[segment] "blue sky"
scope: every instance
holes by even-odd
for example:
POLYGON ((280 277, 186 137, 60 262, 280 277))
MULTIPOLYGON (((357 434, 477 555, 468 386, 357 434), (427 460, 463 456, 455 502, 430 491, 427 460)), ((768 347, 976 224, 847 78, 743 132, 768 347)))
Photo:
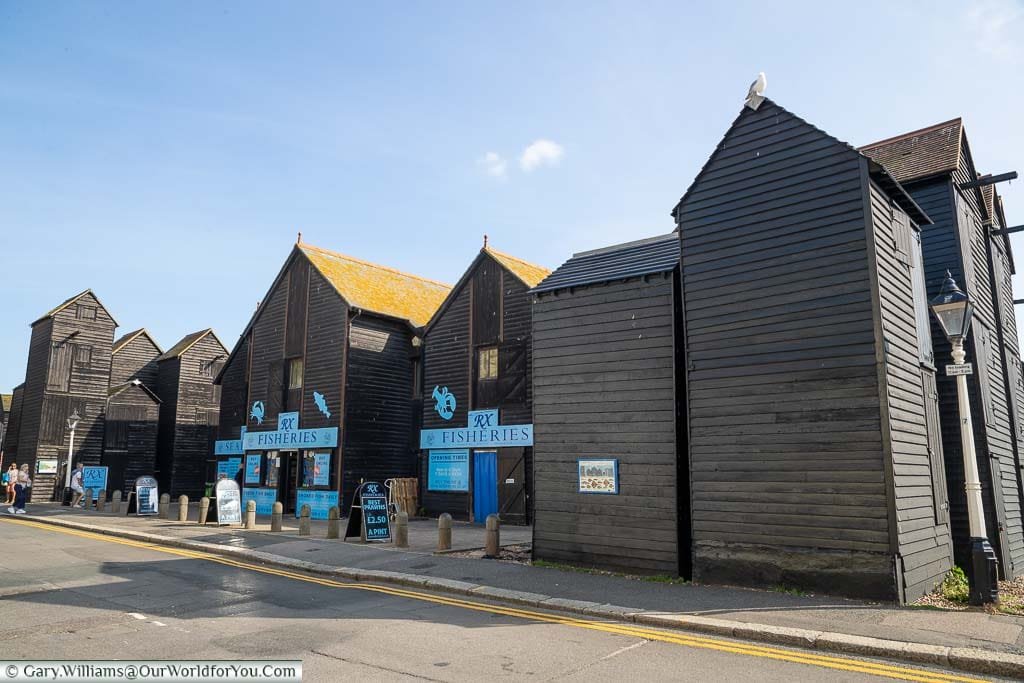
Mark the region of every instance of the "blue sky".
MULTIPOLYGON (((739 110, 748 85, 761 69, 769 74, 768 96, 843 140, 861 144, 963 115, 976 161, 985 172, 1024 171, 1023 6, 1018 0, 902 3, 862 2, 842 11, 821 3, 727 3, 692 9, 679 2, 194 3, 0 2, 0 325, 0 392, 9 390, 23 379, 31 321, 73 293, 92 287, 121 324, 120 333, 146 326, 166 349, 187 332, 211 326, 232 345, 301 231, 305 241, 448 282, 456 281, 488 233, 495 247, 552 268, 577 251, 672 230, 669 213, 739 110)), ((1024 223, 1024 180, 1002 188, 1011 225, 1024 223)), ((1018 261, 1017 293, 1024 298, 1024 242, 1014 240, 1018 261)))

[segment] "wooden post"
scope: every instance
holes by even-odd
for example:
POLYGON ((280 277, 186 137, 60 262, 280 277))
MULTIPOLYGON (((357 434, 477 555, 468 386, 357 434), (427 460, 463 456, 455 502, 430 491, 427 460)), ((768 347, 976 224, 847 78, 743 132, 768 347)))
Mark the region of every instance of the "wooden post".
POLYGON ((450 550, 452 543, 452 516, 448 513, 442 513, 438 519, 438 544, 437 548, 439 551, 450 550))
POLYGON ((92 500, 92 488, 86 488, 83 494, 82 501, 83 509, 87 510, 90 508, 92 500))
POLYGON ((111 500, 111 510, 110 510, 112 514, 119 514, 120 510, 122 494, 120 490, 115 490, 112 495, 111 500))
POLYGON ((179 496, 178 503, 178 522, 187 522, 188 518, 189 497, 183 494, 179 496))
POLYGON ((198 524, 205 525, 207 521, 210 504, 210 498, 205 496, 200 498, 199 509, 199 517, 198 524))
POLYGON ((283 519, 283 504, 278 501, 273 504, 271 520, 271 532, 278 532, 282 531, 283 519))
POLYGON ((105 489, 101 489, 97 495, 97 499, 96 506, 97 512, 104 512, 106 505, 106 496, 107 494, 105 489))
POLYGON ((401 511, 396 514, 395 527, 395 538, 394 542, 396 547, 403 548, 408 547, 408 512, 401 511))
POLYGON ((340 513, 337 506, 333 506, 329 508, 328 514, 327 537, 329 539, 336 539, 339 537, 340 529, 340 525, 339 521, 340 517, 340 513))
POLYGON ((245 520, 244 527, 246 529, 255 529, 256 511, 256 501, 251 499, 246 504, 245 520))
POLYGON ((303 505, 300 510, 299 529, 299 536, 309 536, 311 532, 310 519, 310 515, 311 513, 309 505, 303 505))
POLYGON ((499 557, 500 551, 500 517, 496 514, 489 514, 486 519, 485 553, 485 557, 491 558, 495 558, 499 557))
POLYGON ((170 500, 170 496, 167 492, 160 496, 158 507, 158 518, 163 519, 168 519, 170 500))

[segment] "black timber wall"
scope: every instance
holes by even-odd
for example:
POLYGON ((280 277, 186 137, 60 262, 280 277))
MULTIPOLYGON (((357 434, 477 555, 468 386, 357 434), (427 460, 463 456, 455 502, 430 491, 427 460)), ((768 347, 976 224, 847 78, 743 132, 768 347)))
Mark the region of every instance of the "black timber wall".
POLYGON ((105 444, 102 464, 108 467, 108 495, 115 490, 126 491, 133 485, 136 478, 154 473, 156 462, 159 409, 160 403, 141 387, 129 386, 109 397, 107 405, 105 420, 105 444), (109 438, 117 432, 126 434, 126 443, 112 445, 109 438))
POLYGON ((685 331, 695 579, 703 581, 769 585, 788 584, 851 595, 896 598, 875 341, 865 188, 861 176, 861 157, 850 148, 767 101, 757 111, 743 110, 676 210, 681 239, 685 331))
POLYGON ((110 387, 116 387, 137 378, 152 391, 156 390, 158 379, 158 368, 156 359, 161 353, 149 337, 145 334, 140 334, 120 348, 117 352, 113 354, 110 381, 110 387))
POLYGON ((930 400, 935 411, 935 373, 933 364, 922 362, 922 349, 930 351, 930 339, 919 340, 911 277, 921 277, 922 273, 912 270, 911 263, 921 263, 921 254, 897 254, 897 248, 918 250, 909 219, 873 181, 869 186, 875 263, 883 354, 884 414, 888 424, 888 445, 896 521, 898 560, 897 570, 902 576, 902 600, 911 602, 932 591, 952 566, 952 545, 946 499, 939 425, 930 426, 926 417, 926 400, 930 400))
POLYGON ((249 370, 249 356, 251 333, 247 333, 238 340, 237 346, 225 368, 221 377, 221 395, 218 431, 218 439, 230 440, 240 438, 241 428, 247 424, 249 412, 248 400, 249 386, 248 380, 249 370))
POLYGON ((656 275, 539 295, 533 308, 534 518, 534 557, 637 573, 676 574, 680 566, 677 521, 677 468, 673 274, 656 275), (618 458, 620 489, 619 495, 578 494, 578 458, 618 458))
POLYGON ((3 466, 6 470, 11 462, 16 462, 20 429, 24 407, 24 383, 14 388, 11 401, 11 406, 2 446, 4 455, 3 466))
POLYGON ((396 477, 413 477, 417 475, 417 456, 410 439, 414 423, 413 409, 420 405, 414 398, 412 333, 407 324, 366 313, 352 316, 349 324, 344 411, 345 419, 343 431, 343 507, 347 511, 354 491, 360 479, 381 481, 396 477))

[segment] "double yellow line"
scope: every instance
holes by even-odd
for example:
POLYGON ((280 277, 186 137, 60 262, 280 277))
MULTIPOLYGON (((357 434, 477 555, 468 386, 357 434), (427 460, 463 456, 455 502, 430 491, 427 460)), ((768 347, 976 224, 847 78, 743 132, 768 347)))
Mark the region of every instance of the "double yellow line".
POLYGON ((30 521, 0 518, 8 523, 164 553, 199 560, 207 561, 251 571, 333 588, 350 589, 372 592, 464 609, 518 618, 538 622, 561 625, 691 647, 872 675, 900 680, 941 683, 982 683, 982 679, 973 678, 850 658, 817 654, 805 651, 778 648, 694 635, 664 631, 623 624, 585 619, 501 606, 399 588, 351 582, 344 582, 240 561, 205 552, 164 546, 30 521))

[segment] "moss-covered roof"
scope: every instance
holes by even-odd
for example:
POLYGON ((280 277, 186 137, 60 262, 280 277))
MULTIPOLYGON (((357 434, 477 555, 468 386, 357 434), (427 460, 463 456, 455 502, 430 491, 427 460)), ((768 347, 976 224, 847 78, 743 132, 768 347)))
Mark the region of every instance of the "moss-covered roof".
POLYGON ((495 250, 488 245, 483 248, 484 253, 488 254, 530 288, 534 287, 553 272, 544 267, 532 264, 507 254, 495 250))
POLYGON ((371 263, 300 242, 297 247, 349 305, 373 313, 406 320, 417 327, 425 325, 444 300, 451 288, 449 285, 406 273, 387 267, 371 263))

